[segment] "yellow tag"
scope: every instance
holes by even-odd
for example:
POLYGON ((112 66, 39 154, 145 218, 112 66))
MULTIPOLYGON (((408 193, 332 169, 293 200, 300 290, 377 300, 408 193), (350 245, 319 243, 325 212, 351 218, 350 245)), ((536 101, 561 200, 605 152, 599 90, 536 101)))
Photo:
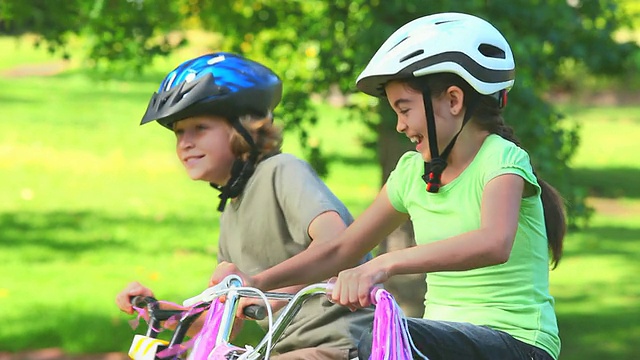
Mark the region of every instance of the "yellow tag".
POLYGON ((136 334, 132 342, 130 349, 128 353, 131 359, 138 360, 154 360, 159 345, 168 345, 168 342, 166 341, 142 335, 136 334))

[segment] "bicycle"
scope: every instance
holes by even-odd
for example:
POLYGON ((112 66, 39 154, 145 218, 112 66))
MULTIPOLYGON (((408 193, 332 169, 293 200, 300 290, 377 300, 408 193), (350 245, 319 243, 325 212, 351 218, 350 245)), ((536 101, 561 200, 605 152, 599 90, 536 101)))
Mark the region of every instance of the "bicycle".
MULTIPOLYGON (((138 296, 132 298, 131 302, 142 316, 145 310, 148 314, 148 327, 145 335, 135 334, 128 355, 134 360, 181 359, 187 354, 186 360, 223 360, 268 359, 273 348, 306 300, 317 295, 326 295, 333 285, 329 283, 317 283, 305 287, 294 294, 271 292, 263 292, 254 288, 243 287, 241 278, 235 275, 230 275, 217 285, 207 289, 197 296, 184 300, 183 305, 188 310, 173 310, 159 309, 160 302, 154 298, 138 296), (251 305, 244 308, 243 312, 247 317, 258 320, 268 318, 269 329, 262 339, 254 348, 249 346, 240 347, 230 343, 230 337, 240 299, 244 297, 249 298, 261 298, 267 306, 251 305), (221 312, 218 307, 219 318, 215 319, 215 340, 210 338, 199 343, 199 335, 191 339, 193 346, 182 344, 192 323, 205 311, 221 304, 216 300, 222 295, 227 296, 221 312), (161 328, 161 322, 178 318, 177 325, 169 341, 158 339, 157 336, 161 328), (275 321, 268 300, 284 300, 289 301, 275 321), (202 345, 207 340, 208 344, 202 345)), ((416 349, 410 338, 401 334, 401 336, 393 335, 393 340, 389 339, 381 346, 386 350, 399 348, 410 349, 402 355, 404 359, 411 359, 410 346, 416 349), (398 343, 391 344, 392 340, 398 343)), ((394 321, 388 314, 394 312, 387 309, 381 321, 388 322, 394 321)), ((372 290, 372 298, 378 304, 380 291, 372 290)), ((402 321, 399 328, 391 331, 407 333, 402 321)), ((206 321, 201 332, 208 326, 206 321)), ((377 324, 374 320, 374 332, 377 324)), ((399 317, 396 312, 396 322, 399 317)))

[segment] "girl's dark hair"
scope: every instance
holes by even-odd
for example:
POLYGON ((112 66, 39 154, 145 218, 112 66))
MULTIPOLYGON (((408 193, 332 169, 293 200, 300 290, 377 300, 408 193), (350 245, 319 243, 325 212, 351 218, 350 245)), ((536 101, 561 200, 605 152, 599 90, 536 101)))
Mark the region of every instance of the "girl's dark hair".
MULTIPOLYGON (((425 80, 433 96, 441 94, 451 86, 456 86, 462 89, 465 95, 464 104, 467 109, 469 102, 473 97, 478 97, 478 104, 470 121, 472 121, 481 128, 491 133, 496 134, 522 147, 512 128, 505 124, 498 100, 490 96, 481 95, 459 76, 452 73, 439 73, 407 80, 408 86, 414 90, 419 91, 424 87, 425 80)), ((536 175, 541 189, 541 199, 544 210, 544 217, 549 249, 551 253, 551 268, 556 268, 562 256, 563 246, 563 241, 566 231, 566 222, 564 208, 564 201, 556 189, 536 175)))

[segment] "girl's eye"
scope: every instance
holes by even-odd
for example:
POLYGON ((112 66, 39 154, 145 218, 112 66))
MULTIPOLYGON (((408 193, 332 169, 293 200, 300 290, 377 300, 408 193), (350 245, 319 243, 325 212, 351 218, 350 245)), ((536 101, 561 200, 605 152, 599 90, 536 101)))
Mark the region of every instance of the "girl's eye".
POLYGON ((400 110, 400 114, 405 115, 409 112, 409 109, 403 109, 405 110, 400 110))
POLYGON ((174 134, 178 137, 184 134, 184 130, 182 129, 175 129, 174 132, 174 134))
POLYGON ((201 131, 207 129, 207 126, 203 124, 199 124, 195 126, 196 130, 201 131))

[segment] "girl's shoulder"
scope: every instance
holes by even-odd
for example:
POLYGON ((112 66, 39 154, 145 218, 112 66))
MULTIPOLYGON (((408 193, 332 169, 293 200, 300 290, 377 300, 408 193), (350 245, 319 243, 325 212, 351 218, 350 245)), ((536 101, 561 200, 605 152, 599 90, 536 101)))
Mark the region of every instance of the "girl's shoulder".
POLYGON ((513 173, 518 174, 533 184, 537 184, 536 177, 534 174, 529 155, 526 150, 511 141, 505 139, 498 135, 492 134, 486 139, 484 144, 473 163, 474 173, 479 174, 483 179, 485 183, 501 174, 508 173, 513 173))
POLYGON ((509 163, 513 162, 518 163, 523 161, 530 162, 528 152, 513 142, 495 134, 491 134, 486 139, 478 155, 481 160, 495 162, 497 159, 499 163, 509 163))
POLYGON ((424 165, 424 161, 421 154, 416 151, 411 150, 406 152, 401 156, 396 165, 396 170, 413 172, 417 169, 423 172, 424 165))

